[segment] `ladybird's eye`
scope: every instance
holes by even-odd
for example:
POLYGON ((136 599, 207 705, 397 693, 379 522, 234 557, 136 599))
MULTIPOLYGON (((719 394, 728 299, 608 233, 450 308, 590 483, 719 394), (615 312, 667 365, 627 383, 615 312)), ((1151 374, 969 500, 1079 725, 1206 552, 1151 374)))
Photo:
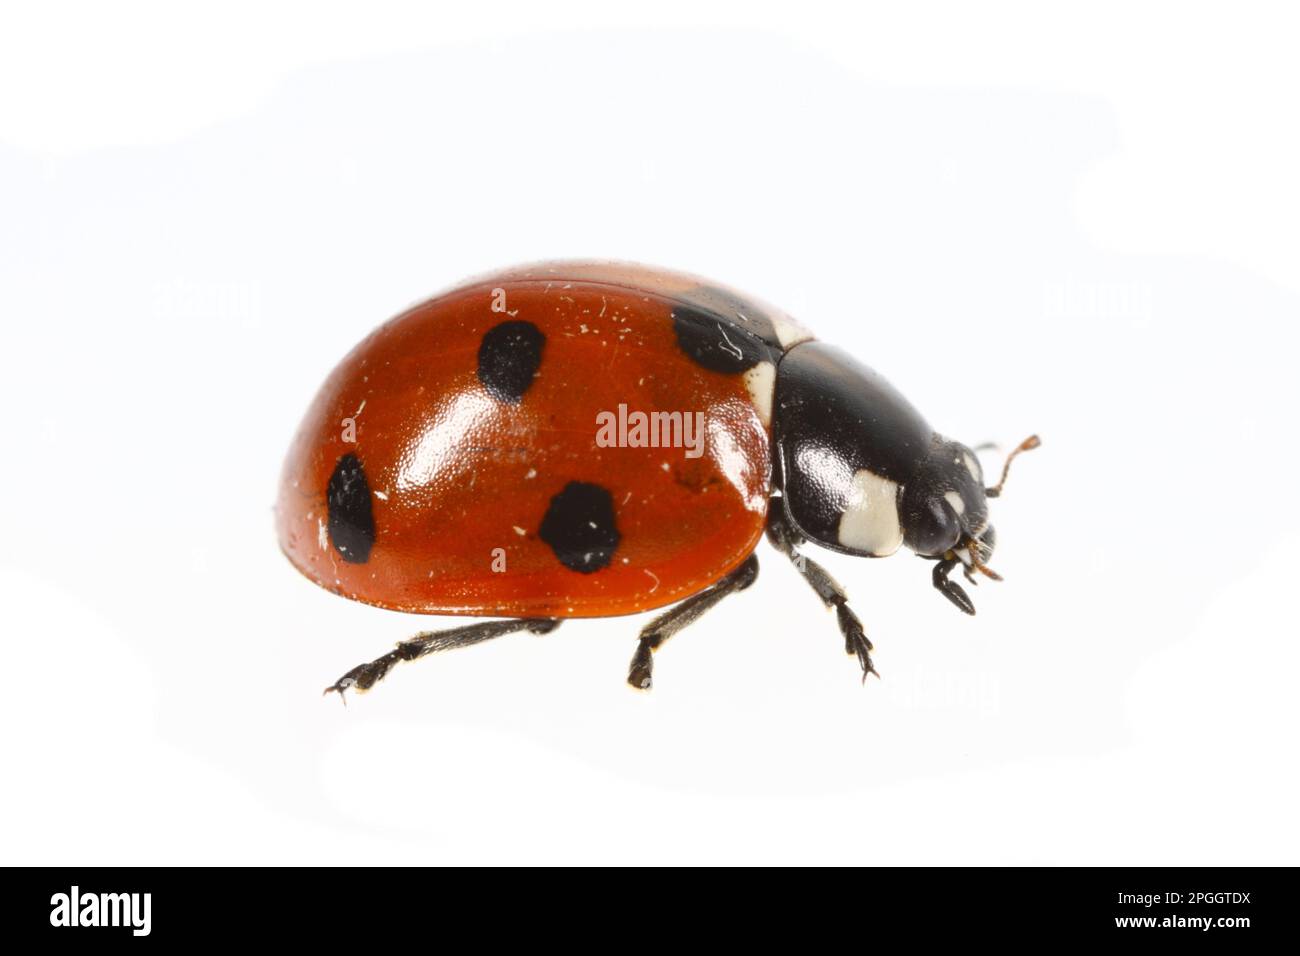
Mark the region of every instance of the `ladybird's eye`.
POLYGON ((949 502, 943 497, 928 497, 916 512, 908 516, 908 525, 906 529, 907 543, 916 553, 924 555, 941 555, 956 545, 962 533, 959 517, 949 502))

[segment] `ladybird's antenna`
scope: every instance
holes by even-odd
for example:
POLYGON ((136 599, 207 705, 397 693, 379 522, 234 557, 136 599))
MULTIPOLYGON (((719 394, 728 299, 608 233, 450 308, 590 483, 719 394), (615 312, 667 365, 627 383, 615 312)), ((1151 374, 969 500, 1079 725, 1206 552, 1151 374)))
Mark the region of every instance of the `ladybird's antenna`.
POLYGON ((1020 453, 1034 449, 1040 446, 1041 442, 1037 435, 1031 435, 1018 445, 1008 456, 1005 462, 998 485, 985 489, 986 498, 999 498, 1007 479, 1010 467, 1012 462, 1020 453))

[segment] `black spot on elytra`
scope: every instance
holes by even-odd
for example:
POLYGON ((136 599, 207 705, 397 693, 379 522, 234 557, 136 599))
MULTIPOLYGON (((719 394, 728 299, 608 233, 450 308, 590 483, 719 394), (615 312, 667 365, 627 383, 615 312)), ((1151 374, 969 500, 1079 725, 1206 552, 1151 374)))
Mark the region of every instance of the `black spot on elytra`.
POLYGON ((375 529, 370 488, 361 462, 355 454, 349 453, 339 458, 327 487, 328 529, 331 542, 342 558, 349 563, 366 563, 375 540, 375 529))
POLYGON ((539 537, 551 547, 559 561, 571 570, 586 574, 602 569, 609 564, 622 537, 616 527, 612 497, 609 491, 599 485, 581 482, 570 482, 552 500, 540 527, 539 537))
POLYGON ((678 305, 673 308, 672 316, 678 344, 691 359, 704 368, 725 373, 738 373, 746 371, 760 362, 773 359, 771 348, 757 336, 724 317, 689 306, 678 305))
POLYGON ((686 292, 682 297, 703 312, 715 314, 749 331, 769 346, 780 351, 784 351, 773 320, 764 308, 731 290, 705 285, 700 285, 686 292))
POLYGON ((536 377, 541 360, 545 337, 533 323, 521 320, 505 321, 492 328, 484 336, 479 349, 477 375, 482 384, 499 401, 517 405, 536 377))

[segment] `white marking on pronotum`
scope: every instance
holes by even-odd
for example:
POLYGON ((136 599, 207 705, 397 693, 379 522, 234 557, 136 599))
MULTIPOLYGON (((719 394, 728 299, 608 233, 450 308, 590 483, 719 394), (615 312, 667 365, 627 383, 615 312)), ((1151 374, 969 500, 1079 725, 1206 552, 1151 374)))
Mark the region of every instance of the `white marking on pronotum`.
POLYGON ((813 339, 813 333, 789 317, 775 311, 770 314, 770 319, 781 347, 786 351, 794 345, 813 339))
POLYGON ((875 556, 885 556, 894 553, 902 544, 903 536, 897 508, 898 485, 863 468, 855 473, 852 480, 848 504, 841 518, 838 530, 839 543, 847 548, 875 556))
POLYGON ((744 373, 744 382, 753 404, 764 426, 770 427, 772 402, 774 392, 776 368, 773 363, 764 361, 759 363, 744 373))
POLYGON ((527 533, 525 529, 521 527, 517 526, 512 526, 515 533, 520 536, 525 536, 527 533))
POLYGON ((657 590, 660 584, 660 580, 654 573, 647 569, 643 569, 644 573, 651 577, 654 582, 653 586, 648 593, 652 593, 657 590))
POLYGON ((322 551, 328 551, 328 533, 326 523, 322 517, 318 521, 318 545, 322 551))
POLYGON ((374 491, 375 497, 381 500, 386 501, 388 500, 388 496, 386 492, 378 490, 374 491))
POLYGON ((959 493, 955 491, 949 491, 944 494, 944 498, 947 502, 959 516, 964 514, 965 507, 964 502, 959 493))

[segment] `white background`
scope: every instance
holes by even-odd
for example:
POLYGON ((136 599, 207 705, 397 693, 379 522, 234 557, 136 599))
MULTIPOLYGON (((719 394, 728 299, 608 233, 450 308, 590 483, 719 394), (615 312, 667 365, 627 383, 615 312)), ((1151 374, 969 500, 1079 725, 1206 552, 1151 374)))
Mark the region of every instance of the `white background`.
POLYGON ((388 4, 7 6, 0 32, 0 386, 4 409, 0 583, 6 686, 0 701, 4 862, 45 864, 319 862, 1297 863, 1297 720, 1295 351, 1300 285, 1296 24, 1284 7, 1114 4, 907 5, 907 11, 799 3, 457 4, 422 14, 388 4), (927 566, 908 554, 874 562, 827 555, 867 624, 883 680, 862 687, 828 612, 765 546, 760 581, 665 647, 648 696, 623 685, 640 618, 571 623, 545 639, 523 635, 408 666, 346 708, 318 691, 338 674, 435 620, 369 609, 310 586, 278 553, 270 514, 283 453, 309 398, 332 365, 377 322, 466 275, 526 260, 578 256, 631 259, 702 273, 777 303, 890 377, 944 432, 972 443, 1043 435, 994 506, 1003 583, 979 587, 971 620, 930 590, 927 566))

